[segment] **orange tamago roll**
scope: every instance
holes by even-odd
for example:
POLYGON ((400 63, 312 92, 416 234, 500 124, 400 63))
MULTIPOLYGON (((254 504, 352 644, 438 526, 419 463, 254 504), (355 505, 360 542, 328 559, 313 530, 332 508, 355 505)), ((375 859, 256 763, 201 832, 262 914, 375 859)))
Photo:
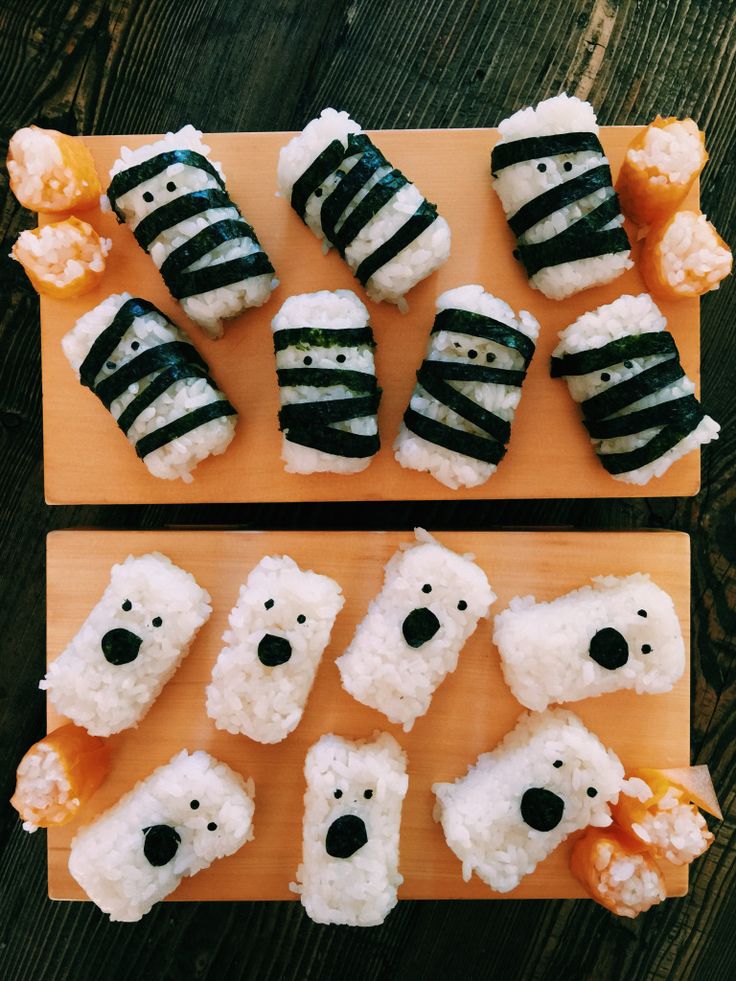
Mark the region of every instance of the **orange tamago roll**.
POLYGON ((24 756, 18 768, 16 788, 10 803, 19 812, 25 830, 32 832, 41 827, 47 828, 63 825, 71 821, 90 799, 109 773, 109 756, 105 741, 72 724, 67 724, 57 729, 32 746, 24 756))
POLYGON ((98 206, 101 188, 91 153, 82 140, 57 131, 31 126, 19 130, 11 137, 7 162, 11 189, 18 200, 24 207, 39 213, 58 213, 83 210, 98 206))
POLYGON ((105 260, 111 246, 111 240, 103 238, 87 223, 73 217, 22 232, 11 250, 11 256, 20 262, 34 287, 39 293, 60 298, 69 298, 87 293, 97 285, 105 270, 105 260))
POLYGON ((619 828, 590 828, 574 843, 569 867, 593 899, 616 915, 633 918, 664 900, 666 896, 665 882, 658 866, 644 846, 629 838, 619 828))
POLYGON ((688 864, 705 852, 714 839, 698 807, 718 818, 722 818, 707 766, 698 766, 667 770, 643 768, 633 771, 628 782, 632 792, 639 790, 636 796, 622 796, 612 810, 614 821, 624 832, 638 841, 658 857, 679 865, 688 864))
POLYGON ((639 225, 649 225, 664 219, 679 207, 708 159, 704 135, 692 119, 679 120, 674 117, 658 117, 637 135, 628 148, 617 182, 616 188, 623 213, 639 225))
POLYGON ((732 252, 703 213, 692 211, 679 211, 650 230, 643 244, 639 262, 640 271, 650 292, 661 299, 670 300, 693 298, 718 288, 721 281, 730 274, 732 267, 732 252))

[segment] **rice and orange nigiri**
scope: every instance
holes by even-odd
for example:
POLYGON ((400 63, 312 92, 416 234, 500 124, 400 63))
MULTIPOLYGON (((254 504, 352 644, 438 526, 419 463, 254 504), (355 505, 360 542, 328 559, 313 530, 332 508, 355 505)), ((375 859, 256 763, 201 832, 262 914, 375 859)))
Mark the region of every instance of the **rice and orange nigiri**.
POLYGON ((54 130, 32 126, 19 129, 10 140, 7 164, 11 189, 22 206, 38 213, 59 213, 84 210, 98 206, 101 192, 101 187, 91 153, 82 140, 54 130))

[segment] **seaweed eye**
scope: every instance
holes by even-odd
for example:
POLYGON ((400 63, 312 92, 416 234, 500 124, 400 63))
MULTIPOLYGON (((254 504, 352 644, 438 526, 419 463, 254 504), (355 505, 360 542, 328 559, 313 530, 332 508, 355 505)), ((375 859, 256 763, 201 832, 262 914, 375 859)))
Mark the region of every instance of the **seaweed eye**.
POLYGON ((371 789, 365 789, 363 795, 365 799, 371 799, 373 795, 373 790, 371 789))
POLYGON ((170 192, 172 192, 177 189, 176 188, 176 184, 172 181, 168 181, 166 185, 166 189, 170 192))
POLYGON ((214 822, 209 822, 207 825, 207 829, 210 831, 214 831, 217 830, 217 824, 214 822))
POLYGON ((598 792, 596 788, 592 787, 588 787, 586 791, 587 795, 591 798, 593 798, 597 796, 598 792))
POLYGON ((493 353, 487 353, 486 356, 486 361, 490 363, 496 360, 496 355, 493 353))
POLYGON ((297 617, 297 623, 302 624, 306 622, 306 616, 303 614, 299 614, 297 617))
POLYGON ((316 198, 321 198, 321 197, 323 193, 322 188, 317 188, 314 193, 316 198))
POLYGON ((271 598, 264 602, 264 606, 266 610, 270 610, 274 605, 274 600, 271 598))
POLYGON ((456 342, 458 341, 454 342, 454 347, 459 349, 461 347, 460 342, 456 342))
POLYGON ((641 609, 637 611, 637 615, 641 617, 646 618, 648 614, 646 610, 642 609, 641 609))
POLYGON ((468 357, 471 359, 475 359, 477 356, 478 352, 474 349, 470 349, 468 352, 468 357))
POLYGON ((335 799, 340 799, 342 796, 342 792, 339 788, 334 791, 334 795, 335 799))
POLYGON ((159 616, 157 616, 153 618, 151 622, 154 627, 160 627, 162 624, 162 618, 159 616))
POLYGON ((625 360, 627 361, 624 361, 624 367, 629 368, 629 369, 633 367, 633 362, 629 360, 625 360))
POLYGON ((641 650, 643 654, 647 654, 651 652, 652 649, 650 644, 646 644, 642 645, 641 650))
POLYGON ((344 354, 341 354, 337 355, 336 360, 339 363, 343 363, 346 361, 346 357, 344 354))
POLYGON ((308 366, 312 364, 312 357, 310 356, 305 356, 303 360, 303 363, 308 366))
POLYGON ((563 169, 568 172, 572 170, 573 165, 570 161, 566 161, 563 165, 563 169))
POLYGON ((107 361, 105 367, 109 370, 114 370, 116 366, 114 362, 110 361, 107 361))
POLYGON ((196 810, 200 807, 200 802, 197 800, 192 800, 190 803, 190 807, 192 810, 196 810))
POLYGON ((431 592, 432 588, 430 584, 426 583, 422 586, 422 592, 427 594, 431 592))
POLYGON ((123 602, 121 607, 123 611, 128 612, 132 609, 132 605, 131 600, 127 599, 123 602))
POLYGON ((601 379, 603 382, 607 382, 611 379, 610 373, 604 371, 601 375, 601 379))
POLYGON ((555 760, 553 764, 554 767, 558 769, 562 767, 563 765, 563 761, 561 760, 555 760))
POLYGON ((543 163, 539 163, 537 166, 537 170, 541 173, 542 173, 546 172, 547 166, 543 163))
POLYGON ((133 341, 132 343, 131 341, 131 346, 132 350, 136 350, 140 347, 140 343, 137 341, 133 341))
POLYGON ((460 611, 464 611, 466 610, 468 605, 466 601, 464 600, 460 600, 457 605, 457 609, 460 611))
POLYGON ((148 203, 152 202, 154 199, 154 195, 149 191, 145 191, 142 196, 144 201, 148 203))

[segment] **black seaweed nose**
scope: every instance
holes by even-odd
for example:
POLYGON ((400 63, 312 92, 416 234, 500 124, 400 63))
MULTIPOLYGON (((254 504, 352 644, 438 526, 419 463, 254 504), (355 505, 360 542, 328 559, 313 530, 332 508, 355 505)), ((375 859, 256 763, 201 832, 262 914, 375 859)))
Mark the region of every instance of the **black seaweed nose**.
POLYGON ((174 858, 181 840, 175 828, 167 825, 156 825, 143 829, 144 837, 144 856, 151 865, 157 867, 164 866, 174 858))
POLYGON ((102 651, 106 660, 113 665, 122 665, 134 661, 138 655, 143 640, 133 633, 123 628, 116 628, 107 632, 103 637, 101 643, 102 651))
POLYGON ((629 654, 628 644, 622 634, 613 628, 607 627, 598 631, 593 637, 590 643, 589 650, 590 657, 603 668, 610 670, 618 669, 627 663, 629 654))
POLYGON ((291 645, 287 639, 283 637, 266 633, 259 642, 257 651, 259 659, 264 666, 271 667, 277 666, 285 663, 290 659, 292 652, 291 645))
POLYGON ((440 628, 440 622, 433 612, 427 608, 417 608, 407 615, 402 624, 402 632, 407 644, 413 648, 418 648, 433 638, 440 628))
POLYGON ((333 857, 340 858, 349 858, 367 843, 367 833, 364 821, 359 816, 347 814, 337 818, 330 826, 327 833, 325 845, 328 854, 333 857))
POLYGON ((543 788, 531 788, 524 792, 521 802, 521 812, 522 818, 526 824, 535 830, 547 832, 553 830, 562 820, 564 809, 564 800, 553 792, 543 788))

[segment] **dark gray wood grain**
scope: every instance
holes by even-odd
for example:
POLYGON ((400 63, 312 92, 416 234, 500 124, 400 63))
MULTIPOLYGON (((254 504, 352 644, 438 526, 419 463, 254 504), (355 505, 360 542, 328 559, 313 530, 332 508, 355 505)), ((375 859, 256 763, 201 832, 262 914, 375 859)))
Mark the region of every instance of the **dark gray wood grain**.
MULTIPOLYGON (((9 194, 5 171, 0 176, 0 439, 2 449, 0 535, 2 554, 0 616, 0 801, 10 797, 17 760, 43 730, 43 698, 37 687, 44 660, 44 537, 48 530, 65 527, 146 528, 202 524, 260 528, 409 528, 418 523, 434 529, 557 526, 585 528, 672 528, 691 532, 693 548, 693 760, 710 764, 726 815, 709 853, 694 865, 689 897, 668 902, 635 921, 618 920, 588 902, 402 902, 383 927, 364 931, 314 926, 294 903, 161 905, 138 925, 111 924, 89 904, 50 903, 46 897, 45 837, 24 835, 7 803, 0 805, 0 977, 13 981, 213 978, 244 979, 442 979, 453 978, 728 979, 736 976, 734 854, 736 702, 736 427, 733 281, 703 300, 703 402, 724 427, 719 443, 703 454, 703 491, 693 500, 479 502, 349 505, 300 505, 47 508, 43 505, 38 303, 21 270, 5 256, 18 231, 34 223, 9 194)), ((707 131, 710 156, 703 183, 703 206, 728 241, 736 242, 734 123, 736 116, 736 9, 730 0, 292 0, 110 0, 0 0, 0 154, 15 129, 32 122, 80 133, 158 132, 190 122, 211 131, 297 128, 327 104, 348 108, 367 127, 490 126, 518 107, 565 90, 592 99, 603 124, 646 122, 656 114, 692 114, 707 131)))

